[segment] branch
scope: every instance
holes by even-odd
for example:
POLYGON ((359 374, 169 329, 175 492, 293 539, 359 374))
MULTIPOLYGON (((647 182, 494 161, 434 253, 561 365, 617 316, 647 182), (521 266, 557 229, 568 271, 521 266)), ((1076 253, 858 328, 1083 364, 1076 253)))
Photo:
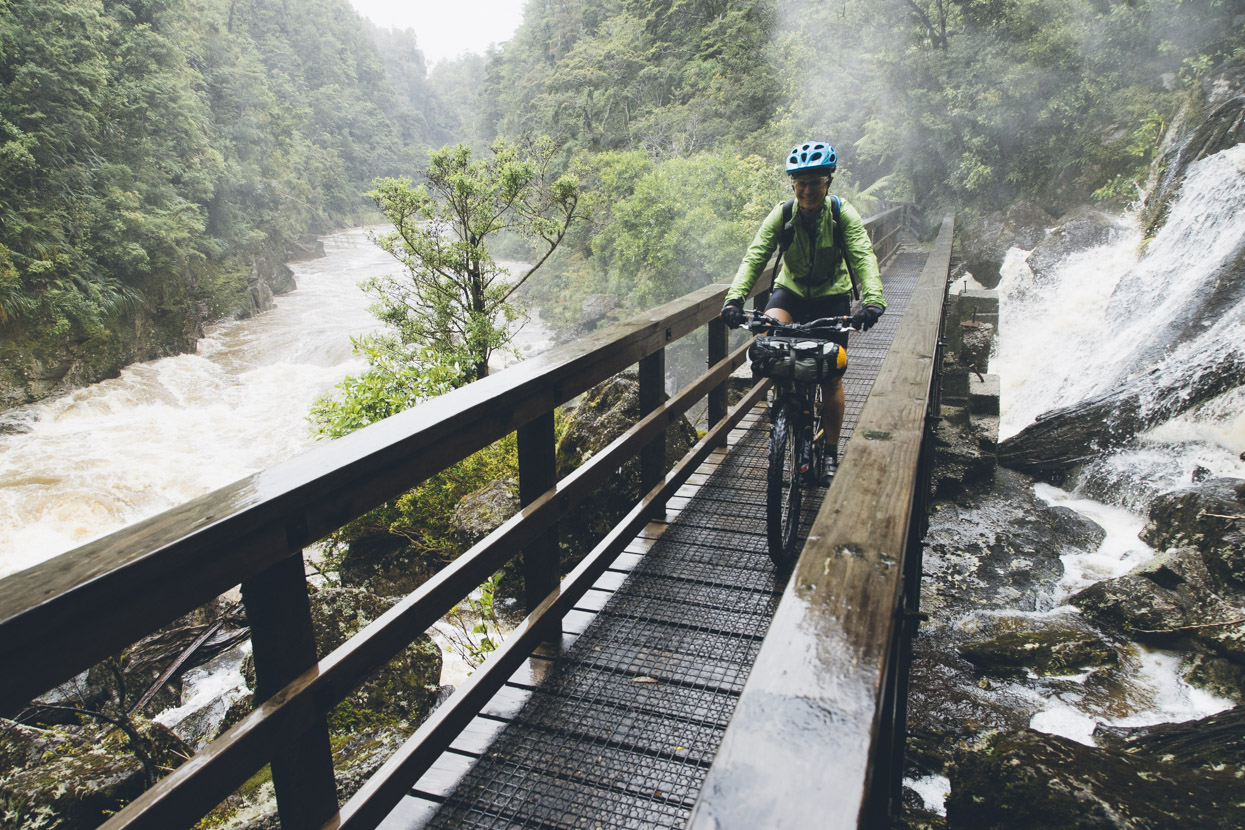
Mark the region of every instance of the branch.
POLYGON ((1245 624, 1245 618, 1241 618, 1230 621, 1191 625, 1167 629, 1151 629, 1133 628, 1132 631, 1140 633, 1151 634, 1167 634, 1195 630, 1245 624))

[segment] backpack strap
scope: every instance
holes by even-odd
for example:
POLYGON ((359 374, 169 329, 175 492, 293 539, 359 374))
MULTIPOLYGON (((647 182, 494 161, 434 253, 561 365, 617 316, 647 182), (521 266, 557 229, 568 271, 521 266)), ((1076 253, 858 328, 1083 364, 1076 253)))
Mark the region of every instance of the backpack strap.
POLYGON ((780 267, 785 253, 794 239, 795 229, 793 221, 795 200, 793 197, 782 204, 782 220, 779 233, 777 253, 770 277, 771 289, 780 267))
POLYGON ((835 243, 837 250, 837 255, 842 257, 847 267, 851 284, 853 300, 859 301, 861 296, 859 282, 847 252, 845 234, 840 217, 840 198, 830 195, 835 243))

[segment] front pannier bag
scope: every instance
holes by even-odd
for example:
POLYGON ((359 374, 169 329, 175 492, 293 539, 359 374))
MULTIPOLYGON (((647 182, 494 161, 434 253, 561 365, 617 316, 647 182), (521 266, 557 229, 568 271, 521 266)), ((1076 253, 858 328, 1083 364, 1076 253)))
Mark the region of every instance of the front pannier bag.
POLYGON ((845 371, 847 363, 846 350, 833 342, 778 336, 763 336, 757 338, 751 345, 748 352, 754 378, 763 377, 778 379, 791 379, 802 382, 818 382, 841 376, 845 371))

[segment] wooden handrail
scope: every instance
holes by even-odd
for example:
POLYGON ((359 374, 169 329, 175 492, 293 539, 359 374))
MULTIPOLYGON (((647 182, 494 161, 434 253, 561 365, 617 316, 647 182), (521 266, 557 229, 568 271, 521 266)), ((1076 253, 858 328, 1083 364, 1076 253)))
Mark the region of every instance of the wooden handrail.
MULTIPOLYGON (((715 284, 437 398, 216 491, 0 581, 0 712, 7 712, 241 583, 249 606, 270 574, 284 574, 273 596, 287 591, 302 569, 287 567, 304 547, 472 453, 535 421, 603 380, 661 352, 667 345, 716 320, 727 285, 715 284)), ((603 453, 524 507, 521 512, 326 658, 279 679, 275 695, 109 822, 106 828, 186 826, 211 809, 277 752, 323 724, 324 715, 371 672, 405 647, 499 567, 551 526, 628 458, 650 443, 682 412, 720 386, 744 358, 738 349, 682 394, 654 411, 603 453)), ((319 823, 313 809, 299 824, 319 823)), ((752 294, 769 289, 761 279, 752 294)), ((719 438, 723 421, 710 434, 719 438)))
POLYGON ((887 826, 875 812, 873 774, 893 661, 897 630, 902 624, 905 559, 930 395, 953 237, 954 217, 947 215, 918 282, 901 326, 854 428, 850 446, 823 502, 706 780, 688 826, 697 830, 773 827, 855 828, 887 826))

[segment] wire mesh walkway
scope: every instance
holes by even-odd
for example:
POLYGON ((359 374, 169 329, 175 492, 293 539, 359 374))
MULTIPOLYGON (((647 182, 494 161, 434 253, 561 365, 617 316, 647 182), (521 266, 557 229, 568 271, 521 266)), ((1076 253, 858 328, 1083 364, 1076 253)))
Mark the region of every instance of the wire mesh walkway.
MULTIPOLYGON (((711 458, 670 506, 666 522, 654 523, 568 616, 563 646, 558 653, 533 657, 382 825, 387 830, 423 828, 678 828, 686 824, 782 593, 766 551, 764 495, 768 434, 761 406, 733 431, 726 451, 711 458)), ((883 274, 889 310, 869 334, 852 336, 845 386, 847 408, 841 445, 843 451, 897 329, 926 257, 922 252, 900 252, 883 274)), ((821 505, 823 490, 805 500, 802 535, 821 505)))

